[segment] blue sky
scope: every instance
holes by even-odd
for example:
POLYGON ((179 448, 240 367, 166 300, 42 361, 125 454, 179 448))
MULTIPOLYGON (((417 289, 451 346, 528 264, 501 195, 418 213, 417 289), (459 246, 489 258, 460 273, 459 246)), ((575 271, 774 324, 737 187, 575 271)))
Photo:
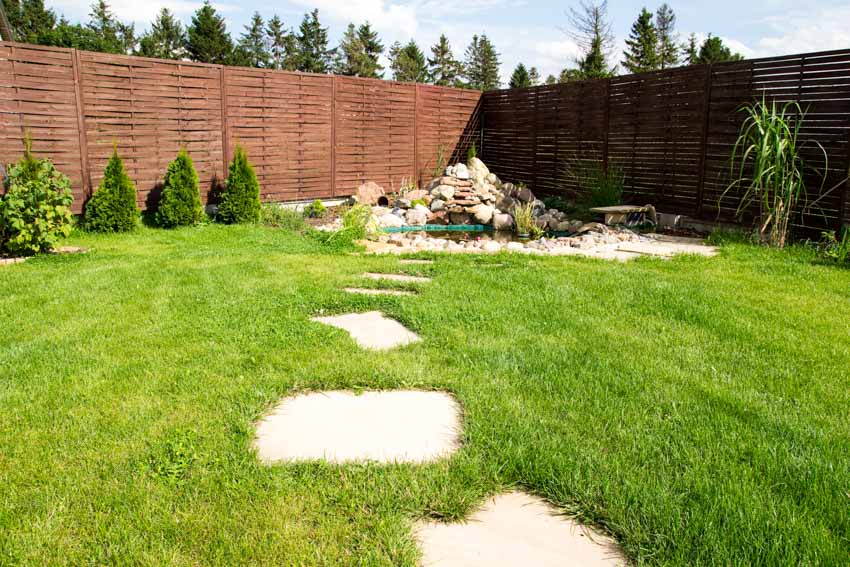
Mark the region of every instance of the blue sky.
MULTIPOLYGON (((329 27, 334 46, 349 21, 360 22, 368 19, 380 33, 386 47, 396 40, 404 42, 412 37, 426 50, 444 32, 449 38, 456 55, 460 58, 473 33, 487 33, 501 55, 503 81, 507 80, 513 67, 520 61, 538 67, 543 77, 550 73, 556 74, 575 59, 576 47, 562 31, 567 24, 566 10, 579 1, 505 0, 220 0, 213 3, 226 19, 232 36, 237 37, 255 10, 266 18, 277 13, 288 27, 296 27, 305 11, 318 7, 323 24, 329 27)), ((677 14, 677 29, 683 42, 692 31, 702 38, 709 33, 720 36, 738 51, 749 57, 850 48, 850 0, 811 0, 805 3, 784 0, 687 2, 673 0, 668 2, 677 14)), ((121 19, 135 22, 137 30, 144 30, 160 7, 169 7, 185 24, 202 0, 111 0, 110 4, 121 19)), ((660 3, 609 0, 609 11, 617 41, 614 57, 619 61, 630 26, 644 5, 653 12, 660 3)), ((47 0, 45 4, 73 20, 87 20, 88 3, 73 0, 47 0)))

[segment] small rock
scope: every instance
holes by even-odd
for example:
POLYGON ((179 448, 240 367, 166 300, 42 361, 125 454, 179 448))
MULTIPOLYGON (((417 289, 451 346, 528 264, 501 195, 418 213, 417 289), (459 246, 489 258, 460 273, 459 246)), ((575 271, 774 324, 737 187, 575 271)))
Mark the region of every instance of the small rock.
POLYGON ((445 209, 445 201, 436 197, 435 199, 431 201, 430 210, 433 212, 441 211, 445 209))
POLYGON ((395 205, 396 208, 407 209, 411 207, 411 200, 406 198, 400 198, 396 200, 395 205))
POLYGON ((558 222, 556 226, 555 225, 555 230, 559 232, 567 232, 571 230, 571 223, 567 222, 558 222))
POLYGON ((405 198, 411 201, 418 200, 424 200, 429 195, 428 191, 418 189, 410 191, 405 194, 405 198))
POLYGON ((518 242, 508 242, 505 248, 509 251, 516 252, 521 251, 524 249, 524 245, 522 243, 518 242))
POLYGON ((461 180, 470 180, 470 173, 466 165, 459 163, 454 166, 454 176, 461 180))
POLYGON ((592 223, 587 223, 578 228, 577 232, 580 233, 594 232, 604 234, 608 234, 608 228, 603 224, 596 222, 590 222, 592 223))
POLYGON ((372 181, 369 181, 359 186, 354 195, 358 203, 362 203, 372 205, 379 205, 388 203, 383 187, 372 181))
POLYGON ((456 191, 454 187, 447 185, 439 185, 433 192, 432 190, 432 195, 437 198, 448 201, 454 198, 456 191))
POLYGON ((427 222, 430 211, 424 207, 418 206, 416 208, 408 210, 406 214, 406 219, 408 224, 414 226, 424 226, 427 222))
POLYGON ((378 224, 383 228, 398 228, 404 226, 404 220, 400 217, 392 213, 388 213, 378 218, 378 224))
POLYGON ((498 252, 502 250, 502 245, 498 242, 489 240, 482 243, 482 251, 489 253, 493 253, 498 252))
POLYGON ((489 224, 492 220, 495 211, 494 207, 487 205, 482 204, 472 207, 471 211, 476 221, 481 224, 489 224))
POLYGON ((459 212, 461 213, 453 212, 450 215, 450 220, 451 224, 464 225, 471 224, 471 216, 467 213, 459 212))
POLYGON ((516 192, 516 198, 523 203, 527 203, 535 201, 535 196, 528 187, 522 185, 516 192))
POLYGON ((494 214, 493 219, 493 225, 495 230, 511 230, 513 226, 513 218, 510 214, 502 213, 494 214))

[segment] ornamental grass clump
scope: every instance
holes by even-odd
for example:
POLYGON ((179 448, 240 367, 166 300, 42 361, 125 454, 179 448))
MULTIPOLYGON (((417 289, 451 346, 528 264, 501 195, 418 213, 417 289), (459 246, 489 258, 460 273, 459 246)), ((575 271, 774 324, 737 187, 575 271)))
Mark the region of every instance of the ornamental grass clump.
POLYGON ((73 200, 69 178, 57 170, 50 160, 34 158, 31 149, 31 140, 27 134, 24 141, 25 147, 24 157, 16 164, 9 165, 5 182, 5 193, 0 198, 0 253, 15 255, 30 255, 50 251, 61 237, 66 237, 70 234, 72 217, 70 207, 73 200))
POLYGON ((105 169, 103 178, 98 188, 86 204, 83 225, 85 229, 94 232, 125 232, 133 230, 137 226, 140 214, 137 202, 137 194, 135 186, 127 174, 122 160, 118 154, 117 148, 113 148, 113 153, 105 169))
MULTIPOLYGON (((780 106, 775 100, 768 103, 764 98, 741 109, 746 116, 732 152, 731 173, 734 179, 723 193, 723 198, 733 189, 743 189, 736 213, 739 218, 755 206, 758 211, 758 233, 761 241, 780 248, 784 247, 787 239, 790 222, 807 196, 804 178, 805 163, 800 153, 802 144, 799 137, 805 114, 797 102, 789 102, 780 106)), ((823 154, 825 164, 827 159, 826 153, 820 143, 814 142, 823 154)))
POLYGON ((199 187, 199 180, 191 158, 185 148, 180 150, 176 158, 169 164, 164 181, 161 197, 155 217, 156 224, 164 228, 172 228, 180 226, 189 226, 199 223, 203 218, 203 207, 201 201, 199 187))
POLYGON ((259 184, 253 168, 249 162, 243 147, 237 145, 233 159, 230 165, 226 185, 218 210, 217 219, 222 222, 229 224, 246 223, 257 223, 260 219, 260 205, 259 184))

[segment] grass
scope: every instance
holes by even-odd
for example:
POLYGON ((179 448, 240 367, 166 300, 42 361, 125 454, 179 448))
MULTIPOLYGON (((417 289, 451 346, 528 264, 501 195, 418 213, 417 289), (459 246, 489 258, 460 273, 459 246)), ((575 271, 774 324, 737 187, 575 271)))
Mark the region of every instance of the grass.
POLYGON ((333 254, 322 241, 275 229, 211 225, 172 231, 145 229, 126 236, 75 235, 69 243, 93 248, 89 254, 41 257, 0 270, 0 487, 0 564, 358 564, 413 565, 419 556, 409 528, 416 517, 462 518, 488 495, 516 486, 546 498, 568 512, 611 532, 634 562, 650 564, 834 565, 850 563, 850 413, 850 340, 850 270, 817 264, 806 249, 775 250, 728 243, 719 258, 644 259, 626 265, 578 258, 499 257, 500 268, 475 268, 495 259, 463 255, 442 257, 432 266, 399 266, 394 258, 333 254), (253 422, 281 397, 300 390, 335 388, 369 389, 401 387, 450 390, 464 406, 464 447, 450 460, 427 465, 260 465, 252 448, 253 422), (312 315, 378 308, 421 334, 424 342, 379 355, 362 351, 341 331, 308 321, 312 315), (365 271, 399 270, 434 277, 415 297, 362 297, 342 292, 365 271))

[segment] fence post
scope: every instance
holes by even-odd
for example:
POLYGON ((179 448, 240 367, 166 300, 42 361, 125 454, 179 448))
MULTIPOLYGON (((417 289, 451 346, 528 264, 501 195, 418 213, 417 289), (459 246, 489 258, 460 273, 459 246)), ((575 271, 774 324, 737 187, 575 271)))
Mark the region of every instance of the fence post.
POLYGON ((712 65, 708 63, 705 67, 704 100, 703 101, 703 120, 700 149, 696 209, 695 214, 696 218, 701 218, 703 211, 703 206, 704 192, 708 133, 710 122, 710 110, 712 79, 712 65))
POLYGON ((603 139, 602 157, 603 161, 603 169, 607 177, 609 166, 609 142, 610 120, 610 104, 611 78, 605 79, 605 101, 604 116, 603 139))
POLYGON ((331 195, 336 198, 336 152, 337 148, 336 125, 337 120, 336 105, 336 99, 337 95, 336 91, 337 83, 337 77, 331 74, 332 89, 331 112, 331 195))
POLYGON ((229 140, 227 122, 227 107, 226 74, 226 66, 222 65, 220 68, 221 113, 222 125, 222 143, 223 171, 222 184, 226 180, 229 161, 229 140))
POLYGON ((77 111, 77 120, 79 147, 81 164, 81 179, 83 186, 83 191, 84 199, 90 196, 92 192, 90 173, 88 163, 88 155, 87 134, 85 120, 85 110, 82 89, 82 76, 80 70, 80 58, 78 49, 71 50, 74 79, 75 99, 77 111))

